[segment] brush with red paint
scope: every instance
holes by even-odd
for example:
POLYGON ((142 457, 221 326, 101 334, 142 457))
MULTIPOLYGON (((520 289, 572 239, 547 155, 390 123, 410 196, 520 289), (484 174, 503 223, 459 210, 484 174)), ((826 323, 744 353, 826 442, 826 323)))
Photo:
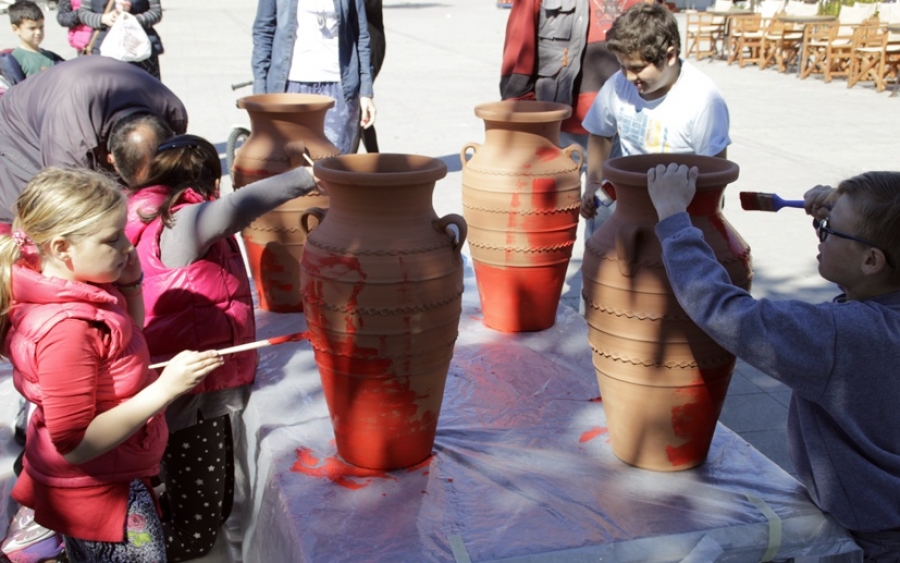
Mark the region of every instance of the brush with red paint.
MULTIPOLYGON (((263 347, 308 339, 309 335, 308 331, 284 335, 261 340, 254 342, 229 347, 216 351, 220 355, 224 355, 247 351, 263 347)), ((149 365, 150 369, 165 368, 172 360, 149 365)))
POLYGON ((751 192, 740 192, 740 199, 742 210, 751 210, 772 212, 776 212, 785 207, 798 208, 804 208, 804 200, 786 200, 773 193, 751 192))

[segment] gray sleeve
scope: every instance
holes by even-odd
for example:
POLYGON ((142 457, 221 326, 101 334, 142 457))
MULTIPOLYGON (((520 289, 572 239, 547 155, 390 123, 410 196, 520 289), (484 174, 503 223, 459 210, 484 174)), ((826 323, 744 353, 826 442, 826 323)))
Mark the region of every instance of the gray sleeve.
POLYGON ((160 239, 161 260, 167 268, 185 267, 202 257, 213 243, 238 232, 250 224, 254 219, 288 201, 306 194, 313 190, 316 185, 308 168, 302 167, 255 182, 215 200, 182 207, 173 215, 174 223, 172 227, 163 229, 160 239))
POLYGON ((101 29, 106 27, 101 22, 102 13, 98 13, 91 10, 89 3, 88 6, 81 6, 77 11, 78 17, 81 23, 94 29, 101 29))
POLYGON ((824 392, 835 364, 837 331, 831 302, 815 305, 795 300, 774 301, 767 299, 755 299, 746 291, 733 285, 725 268, 718 263, 712 250, 704 239, 701 231, 693 226, 687 213, 678 213, 658 223, 656 233, 662 244, 665 269, 678 302, 692 320, 721 346, 754 367, 783 382, 810 400, 817 401, 824 392))
POLYGON ((143 13, 135 14, 135 17, 142 26, 146 29, 149 29, 162 20, 162 12, 160 0, 149 0, 149 9, 143 13))

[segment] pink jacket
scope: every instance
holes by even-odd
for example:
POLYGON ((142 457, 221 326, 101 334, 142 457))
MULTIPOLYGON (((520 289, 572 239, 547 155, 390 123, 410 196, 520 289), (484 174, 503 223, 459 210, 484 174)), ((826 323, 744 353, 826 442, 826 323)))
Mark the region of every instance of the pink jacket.
POLYGON ((131 398, 157 378, 149 368, 149 354, 140 330, 126 311, 124 300, 118 292, 110 293, 98 286, 46 277, 22 264, 13 268, 12 283, 14 302, 9 312, 10 328, 5 343, 5 350, 14 367, 14 383, 19 392, 38 407, 29 422, 26 445, 26 469, 35 481, 57 487, 81 487, 156 475, 166 444, 168 432, 164 416, 156 415, 124 442, 110 451, 86 463, 74 465, 65 460, 53 444, 43 418, 41 389, 39 377, 40 367, 34 362, 37 345, 53 326, 65 319, 74 318, 100 322, 110 328, 110 345, 101 367, 96 393, 97 413, 105 412, 131 398))
MULTIPOLYGON (((250 285, 239 249, 233 236, 215 242, 203 258, 184 268, 166 268, 160 258, 160 238, 164 226, 160 218, 144 224, 140 217, 139 210, 145 215, 159 207, 170 190, 164 186, 154 186, 142 189, 129 198, 126 233, 137 249, 144 273, 145 335, 154 362, 166 360, 185 349, 200 350, 216 349, 254 341, 256 331, 250 285)), ((241 386, 254 382, 258 353, 250 351, 226 356, 224 365, 209 375, 190 393, 199 393, 241 386)), ((188 189, 173 209, 202 202, 202 196, 188 189)))

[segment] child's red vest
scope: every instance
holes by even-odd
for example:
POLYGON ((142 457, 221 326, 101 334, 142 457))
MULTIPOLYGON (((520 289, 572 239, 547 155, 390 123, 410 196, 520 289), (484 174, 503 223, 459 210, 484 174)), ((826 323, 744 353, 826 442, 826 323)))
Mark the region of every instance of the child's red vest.
POLYGON ((44 421, 39 373, 40 369, 35 357, 37 345, 53 326, 65 319, 73 318, 102 323, 110 330, 109 348, 105 358, 101 358, 96 396, 97 414, 107 411, 131 398, 155 380, 157 375, 149 369, 149 352, 140 331, 126 311, 123 298, 94 285, 45 277, 33 270, 17 264, 13 269, 12 284, 15 299, 9 313, 10 329, 5 342, 5 350, 14 368, 14 385, 25 398, 39 407, 31 418, 27 432, 25 467, 35 481, 57 487, 74 487, 126 481, 158 474, 159 466, 166 444, 168 433, 164 415, 156 415, 124 442, 110 451, 85 463, 74 465, 64 459, 52 442, 44 421))
MULTIPOLYGON (((126 233, 137 249, 144 273, 143 292, 145 307, 144 334, 154 362, 166 360, 185 349, 202 351, 251 342, 255 339, 256 330, 249 279, 236 241, 231 236, 215 242, 204 256, 187 267, 168 268, 161 262, 159 241, 164 225, 159 217, 148 223, 143 223, 138 210, 147 215, 164 201, 169 189, 161 185, 141 189, 129 198, 126 233)), ((205 378, 191 393, 205 392, 240 386, 254 382, 258 353, 250 351, 225 356, 225 363, 205 378)), ((200 195, 189 189, 173 207, 173 212, 183 206, 205 201, 200 195)))

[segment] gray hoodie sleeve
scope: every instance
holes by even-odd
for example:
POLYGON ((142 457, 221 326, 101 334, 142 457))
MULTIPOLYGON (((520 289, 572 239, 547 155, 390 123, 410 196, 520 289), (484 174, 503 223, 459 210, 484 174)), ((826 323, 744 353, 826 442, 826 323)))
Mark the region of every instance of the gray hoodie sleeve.
POLYGON ((655 230, 662 244, 666 272, 678 302, 695 323, 724 348, 758 369, 783 382, 813 401, 819 400, 827 385, 834 369, 838 332, 834 316, 835 303, 811 304, 796 300, 773 301, 768 299, 756 299, 742 289, 732 285, 727 272, 718 262, 700 230, 692 226, 688 213, 679 213, 660 222, 655 230))
POLYGON ((161 260, 167 268, 185 267, 202 257, 213 243, 236 233, 250 224, 254 219, 288 201, 306 194, 317 187, 310 172, 305 166, 255 182, 215 200, 182 207, 173 215, 174 223, 172 227, 164 229, 160 238, 161 260))

